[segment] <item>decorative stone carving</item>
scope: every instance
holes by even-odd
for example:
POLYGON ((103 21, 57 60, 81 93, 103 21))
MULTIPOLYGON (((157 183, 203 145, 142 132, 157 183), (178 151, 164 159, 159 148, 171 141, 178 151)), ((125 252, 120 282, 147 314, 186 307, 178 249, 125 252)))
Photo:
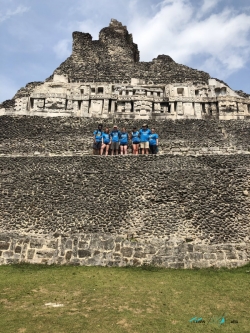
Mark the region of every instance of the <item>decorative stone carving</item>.
POLYGON ((132 111, 132 107, 131 102, 125 102, 125 112, 131 112, 132 111))
POLYGON ((66 100, 61 98, 58 98, 50 97, 45 99, 45 108, 48 109, 60 110, 65 109, 66 100))
POLYGON ((83 114, 88 114, 89 112, 89 100, 85 101, 84 102, 83 100, 82 105, 83 114))
POLYGON ((65 109, 69 110, 73 110, 73 101, 72 100, 68 100, 67 103, 67 108, 65 109))
POLYGON ((239 103, 238 104, 238 109, 239 113, 247 113, 248 111, 248 109, 247 104, 239 103))
POLYGON ((101 114, 102 112, 103 104, 103 100, 91 100, 91 113, 94 114, 101 114))
POLYGON ((117 112, 125 112, 125 102, 122 102, 118 101, 117 104, 117 112))
POLYGON ((62 109, 73 115, 89 117, 91 114, 106 118, 116 112, 125 112, 127 117, 132 119, 135 115, 131 112, 143 113, 143 116, 150 118, 152 109, 157 113, 161 113, 161 118, 173 118, 174 114, 191 118, 203 118, 199 103, 202 103, 207 115, 224 115, 224 119, 233 119, 240 116, 243 120, 248 114, 249 95, 239 91, 234 91, 223 82, 217 79, 211 79, 208 73, 200 71, 175 63, 171 57, 164 55, 160 55, 151 62, 139 62, 139 53, 137 45, 133 43, 132 35, 128 33, 127 28, 117 21, 113 19, 109 26, 100 31, 99 41, 93 41, 89 33, 73 32, 73 48, 72 55, 57 68, 51 76, 44 82, 31 82, 17 92, 12 103, 2 103, 0 107, 8 112, 8 105, 12 106, 20 114, 28 114, 31 110, 33 115, 45 109, 47 116, 60 115, 62 109), (171 112, 169 112, 167 103, 172 103, 171 112), (117 100, 117 107, 114 106, 117 100))
POLYGON ((107 99, 104 100, 103 109, 103 113, 108 113, 109 111, 109 100, 107 99))
POLYGON ((181 102, 177 102, 177 114, 179 115, 183 115, 184 111, 183 113, 183 103, 181 102))
POLYGON ((230 101, 220 101, 219 104, 220 111, 223 113, 232 113, 237 112, 237 107, 236 102, 230 101))
POLYGON ((160 113, 161 109, 161 104, 159 103, 154 103, 154 112, 156 112, 160 113))
POLYGON ((45 100, 43 99, 34 99, 34 103, 33 106, 34 110, 40 110, 44 109, 45 104, 45 100))
POLYGON ((194 116, 194 111, 193 104, 191 103, 183 103, 184 114, 187 116, 194 116))
POLYGON ((152 102, 146 101, 135 101, 134 104, 134 108, 135 112, 146 113, 148 113, 152 111, 152 102))
POLYGON ((195 110, 195 114, 197 118, 201 118, 202 110, 201 104, 199 103, 195 103, 194 106, 195 110))

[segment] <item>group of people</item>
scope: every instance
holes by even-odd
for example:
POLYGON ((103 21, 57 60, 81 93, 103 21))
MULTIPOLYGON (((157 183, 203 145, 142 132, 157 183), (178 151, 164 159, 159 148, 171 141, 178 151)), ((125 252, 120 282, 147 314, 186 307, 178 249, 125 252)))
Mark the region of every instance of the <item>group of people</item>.
POLYGON ((132 153, 138 156, 140 149, 142 154, 148 154, 150 150, 151 154, 157 154, 158 150, 158 135, 153 127, 150 131, 147 124, 143 124, 142 128, 138 130, 135 126, 130 134, 127 132, 124 126, 120 131, 117 125, 114 125, 113 129, 111 132, 107 126, 103 132, 103 125, 99 124, 97 129, 93 133, 94 137, 93 138, 93 155, 108 155, 111 149, 111 155, 118 155, 120 150, 120 155, 126 155, 128 150, 129 139, 132 143, 132 153))

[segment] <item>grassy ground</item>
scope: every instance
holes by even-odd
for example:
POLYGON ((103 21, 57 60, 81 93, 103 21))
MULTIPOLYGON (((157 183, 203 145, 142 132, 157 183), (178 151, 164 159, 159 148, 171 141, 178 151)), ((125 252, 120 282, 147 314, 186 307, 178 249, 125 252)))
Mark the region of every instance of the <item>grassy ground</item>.
POLYGON ((54 332, 58 333, 99 332, 103 333, 110 332, 184 332, 250 332, 250 313, 250 266, 229 270, 169 270, 146 267, 142 268, 113 268, 21 265, 0 266, 0 332, 9 333, 54 332), (209 323, 210 318, 221 317, 224 313, 226 320, 225 324, 209 323), (195 316, 202 317, 206 323, 192 324, 188 320, 195 316), (45 303, 64 304, 60 307, 47 306, 45 303), (230 323, 236 319, 239 323, 230 323))

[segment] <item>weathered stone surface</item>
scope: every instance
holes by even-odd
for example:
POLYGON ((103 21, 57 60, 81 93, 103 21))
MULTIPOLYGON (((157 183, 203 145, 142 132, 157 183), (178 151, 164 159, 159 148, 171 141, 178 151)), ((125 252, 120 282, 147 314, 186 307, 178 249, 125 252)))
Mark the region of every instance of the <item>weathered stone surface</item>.
MULTIPOLYGON (((249 111, 250 101, 249 96, 240 91, 234 91, 225 83, 218 79, 211 79, 209 74, 177 63, 169 56, 161 55, 149 62, 139 62, 139 50, 126 26, 116 20, 112 19, 110 25, 99 32, 99 40, 92 40, 90 33, 73 32, 73 47, 71 56, 64 61, 45 82, 31 82, 17 92, 13 99, 3 102, 0 106, 0 114, 10 114, 48 116, 68 116, 137 119, 187 119, 247 119, 249 111)), ((174 148, 173 153, 186 152, 185 148, 174 148)))

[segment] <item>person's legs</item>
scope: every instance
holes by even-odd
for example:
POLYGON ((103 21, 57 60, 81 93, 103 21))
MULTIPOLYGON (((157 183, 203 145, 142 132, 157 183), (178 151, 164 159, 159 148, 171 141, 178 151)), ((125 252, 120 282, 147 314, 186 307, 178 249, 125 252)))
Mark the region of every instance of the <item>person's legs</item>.
POLYGON ((106 157, 108 155, 109 151, 109 144, 107 144, 106 147, 106 157))
POLYGON ((120 154, 123 155, 124 153, 124 147, 126 146, 120 145, 120 154))
POLYGON ((97 145, 97 155, 101 155, 101 152, 102 142, 98 142, 97 145))
POLYGON ((100 155, 103 155, 103 152, 106 146, 105 144, 102 144, 100 152, 100 155))
POLYGON ((124 154, 127 155, 127 147, 129 146, 125 145, 123 146, 124 152, 124 154))
POLYGON ((140 145, 141 150, 141 154, 144 154, 145 152, 144 147, 144 143, 143 141, 140 145))
POLYGON ((145 142, 144 146, 145 150, 145 154, 148 155, 149 146, 149 142, 145 142))
POLYGON ((93 155, 94 155, 98 154, 96 152, 97 146, 96 148, 96 143, 93 143, 93 155))
POLYGON ((111 156, 115 155, 114 154, 115 147, 114 146, 114 142, 111 142, 111 156))
POLYGON ((119 142, 116 142, 115 150, 116 149, 115 155, 118 155, 119 153, 119 142))

